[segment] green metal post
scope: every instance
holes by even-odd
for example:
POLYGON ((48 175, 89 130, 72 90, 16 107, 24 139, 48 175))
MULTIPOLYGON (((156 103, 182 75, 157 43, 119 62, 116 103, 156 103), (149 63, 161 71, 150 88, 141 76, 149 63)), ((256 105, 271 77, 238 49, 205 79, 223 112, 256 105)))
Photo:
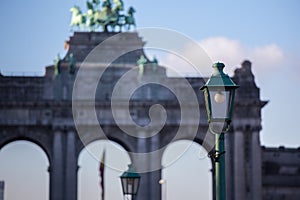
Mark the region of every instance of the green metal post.
POLYGON ((216 154, 215 167, 216 189, 216 200, 226 200, 226 188, 225 177, 226 179, 225 172, 225 150, 224 133, 221 133, 219 137, 216 134, 215 141, 216 139, 215 148, 216 154))

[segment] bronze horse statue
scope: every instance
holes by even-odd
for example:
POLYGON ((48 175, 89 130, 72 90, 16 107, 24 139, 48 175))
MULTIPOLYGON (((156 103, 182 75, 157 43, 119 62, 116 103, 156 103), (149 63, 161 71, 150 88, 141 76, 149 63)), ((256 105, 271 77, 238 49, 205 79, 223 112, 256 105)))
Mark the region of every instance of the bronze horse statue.
POLYGON ((114 0, 114 6, 112 5, 111 0, 104 0, 102 4, 102 8, 100 10, 98 9, 100 2, 99 0, 92 0, 92 2, 87 1, 87 8, 88 10, 86 14, 82 14, 82 13, 78 6, 73 6, 70 10, 72 14, 71 26, 76 26, 82 28, 89 28, 93 32, 101 26, 104 32, 113 31, 115 31, 115 27, 119 27, 119 31, 121 32, 123 26, 125 26, 128 31, 132 25, 135 27, 135 21, 134 17, 135 9, 132 7, 130 7, 126 15, 119 13, 124 10, 123 0, 114 0))
POLYGON ((125 16, 125 25, 127 25, 127 30, 130 30, 130 26, 134 25, 132 26, 136 27, 134 16, 135 11, 136 12, 134 8, 132 7, 130 7, 127 14, 129 15, 125 16))

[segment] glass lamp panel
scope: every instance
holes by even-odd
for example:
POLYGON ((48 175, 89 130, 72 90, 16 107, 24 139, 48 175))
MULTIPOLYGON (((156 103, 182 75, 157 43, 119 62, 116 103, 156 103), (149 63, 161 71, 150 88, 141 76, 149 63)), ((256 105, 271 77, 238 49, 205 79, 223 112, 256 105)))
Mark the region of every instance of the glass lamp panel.
POLYGON ((212 120, 216 119, 220 119, 220 120, 224 119, 224 120, 228 118, 228 109, 230 101, 230 91, 219 90, 213 91, 210 90, 209 92, 211 104, 211 114, 212 120))
POLYGON ((134 181, 134 194, 136 194, 138 190, 139 184, 140 179, 139 178, 135 178, 134 181))
POLYGON ((207 116, 209 121, 211 118, 211 108, 210 99, 209 92, 208 88, 205 88, 203 89, 204 99, 206 110, 207 116))
POLYGON ((125 194, 127 194, 127 179, 125 178, 121 178, 122 187, 124 195, 125 194))
POLYGON ((133 192, 134 186, 134 179, 132 178, 127 178, 127 190, 128 188, 127 194, 133 194, 134 190, 133 192))

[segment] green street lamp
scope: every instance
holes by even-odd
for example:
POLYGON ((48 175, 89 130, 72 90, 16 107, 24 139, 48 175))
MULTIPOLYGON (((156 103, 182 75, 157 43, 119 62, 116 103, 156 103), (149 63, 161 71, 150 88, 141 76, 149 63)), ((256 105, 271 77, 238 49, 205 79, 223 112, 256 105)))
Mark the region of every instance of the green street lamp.
POLYGON ((133 200, 136 195, 138 191, 140 180, 140 175, 136 172, 135 172, 132 164, 129 164, 128 166, 128 170, 126 171, 120 176, 124 197, 128 195, 130 195, 132 200, 133 200))
POLYGON ((226 66, 222 63, 216 63, 212 65, 213 69, 213 73, 211 77, 201 89, 203 91, 208 120, 210 132, 216 134, 215 139, 215 152, 210 155, 214 160, 215 162, 216 192, 216 200, 226 200, 225 167, 225 163, 224 132, 228 132, 231 121, 233 105, 234 101, 235 91, 239 86, 234 83, 228 75, 223 72, 223 68, 226 66))

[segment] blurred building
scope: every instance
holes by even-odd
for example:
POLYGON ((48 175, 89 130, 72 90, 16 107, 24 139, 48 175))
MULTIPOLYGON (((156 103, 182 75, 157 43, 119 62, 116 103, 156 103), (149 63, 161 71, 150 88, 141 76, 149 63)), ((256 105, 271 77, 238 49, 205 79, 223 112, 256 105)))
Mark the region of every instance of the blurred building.
MULTIPOLYGON (((64 59, 57 58, 55 64, 46 67, 46 74, 42 77, 5 76, 0 74, 0 133, 0 148, 12 141, 21 140, 28 140, 37 144, 44 150, 49 160, 50 192, 50 200, 77 200, 77 159, 81 151, 87 144, 100 139, 109 139, 118 143, 130 152, 152 152, 159 149, 169 143, 178 140, 191 140, 200 144, 209 152, 214 148, 214 136, 208 132, 206 113, 202 95, 198 95, 199 89, 205 82, 205 77, 191 78, 183 78, 167 77, 165 68, 146 56, 143 49, 145 43, 136 31, 121 34, 101 32, 75 32, 73 36, 67 41, 68 51, 64 59), (162 111, 152 113, 154 126, 147 129, 142 128, 150 123, 149 110, 155 104, 161 104, 164 108, 167 116, 161 129, 156 129, 164 119, 162 111), (120 79, 126 77, 120 90, 112 93, 120 79), (192 114, 195 109, 200 109, 200 120, 192 114), (129 101, 125 94, 135 88, 129 101), (110 43, 101 43, 109 37, 113 37, 110 43), (196 96, 197 103, 191 101, 191 96, 196 96), (176 134, 180 126, 183 134, 176 134), (159 84, 142 84, 153 81, 159 84), (127 135, 125 129, 135 135, 127 135), (96 128, 100 125, 103 133, 96 128), (122 55, 111 60, 114 55, 122 55), (91 94, 95 101, 90 101, 91 94), (111 105, 114 97, 115 104, 111 105), (197 134, 192 135, 195 129, 197 134), (118 118, 119 124, 115 123, 118 118), (103 45, 97 48, 100 43, 103 45)), ((251 61, 244 61, 241 68, 236 69, 233 78, 240 87, 237 91, 231 130, 226 135, 226 167, 227 200, 259 200, 300 199, 300 149, 262 147, 260 143, 261 113, 267 102, 260 99, 260 90, 257 86, 251 68, 251 61)), ((131 155, 131 159, 138 171, 142 172, 141 184, 137 200, 161 200, 161 188, 158 182, 161 178, 161 157, 157 156, 146 156, 142 159, 131 155), (147 172, 149 168, 157 170, 147 172)), ((215 178, 214 169, 212 169, 212 177, 215 178)))

